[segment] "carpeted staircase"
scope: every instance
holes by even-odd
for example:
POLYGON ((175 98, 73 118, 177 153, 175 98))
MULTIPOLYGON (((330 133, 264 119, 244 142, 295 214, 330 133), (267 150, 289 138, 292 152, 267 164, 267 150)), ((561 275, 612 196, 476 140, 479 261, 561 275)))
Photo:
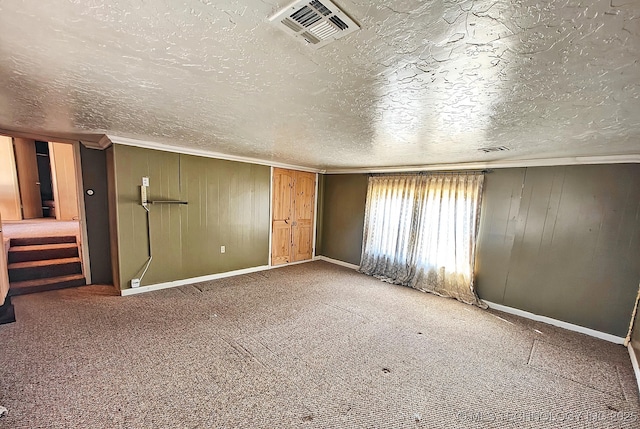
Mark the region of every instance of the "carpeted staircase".
POLYGON ((58 236, 54 237, 11 238, 8 256, 8 269, 10 285, 9 295, 12 296, 85 285, 86 280, 83 274, 78 244, 75 236, 58 236))

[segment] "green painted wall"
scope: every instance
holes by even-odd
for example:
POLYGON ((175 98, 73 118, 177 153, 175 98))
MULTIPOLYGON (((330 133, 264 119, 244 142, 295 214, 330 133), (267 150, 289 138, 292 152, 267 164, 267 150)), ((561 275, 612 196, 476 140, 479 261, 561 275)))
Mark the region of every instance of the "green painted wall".
POLYGON ((225 161, 192 156, 181 156, 182 198, 190 203, 182 209, 183 262, 186 276, 191 277, 235 270, 268 264, 270 224, 269 214, 270 198, 270 167, 245 163, 225 161), (226 248, 226 254, 220 254, 220 248, 223 244, 226 248))
POLYGON ((364 174, 347 174, 343 175, 324 175, 324 181, 322 224, 322 250, 321 255, 358 265, 361 258, 365 208, 368 180, 368 176, 364 174))
MULTIPOLYGON (((602 165, 500 169, 486 176, 476 263, 478 293, 483 299, 619 336, 626 336, 640 276, 640 165, 602 165)), ((325 175, 322 247, 322 255, 356 264, 360 262, 367 175, 325 175)))
POLYGON ((592 165, 498 170, 486 176, 484 196, 477 252, 477 284, 480 297, 490 301, 623 337, 627 331, 640 277, 640 165, 592 165))
POLYGON ((153 260, 141 285, 146 285, 224 272, 268 264, 270 180, 270 168, 265 166, 184 155, 127 146, 115 145, 114 150, 114 164, 117 200, 118 254, 121 288, 129 288, 131 278, 137 277, 147 260, 146 212, 139 203, 139 187, 143 176, 150 177, 149 200, 185 200, 189 205, 151 205, 150 225, 153 260), (219 251, 222 244, 227 248, 224 254, 219 251))

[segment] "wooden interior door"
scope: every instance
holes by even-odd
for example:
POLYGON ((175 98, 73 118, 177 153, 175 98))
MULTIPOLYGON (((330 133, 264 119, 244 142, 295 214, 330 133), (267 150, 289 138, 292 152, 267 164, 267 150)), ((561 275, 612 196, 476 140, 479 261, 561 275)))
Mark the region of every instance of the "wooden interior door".
POLYGON ((19 187, 22 206, 23 219, 43 218, 42 204, 38 171, 35 146, 35 141, 30 139, 14 138, 14 146, 19 187))
POLYGON ((286 169, 274 168, 273 173, 273 190, 272 213, 272 250, 271 265, 278 265, 292 262, 291 247, 291 231, 293 211, 293 194, 294 172, 286 169))
POLYGON ((12 137, 0 136, 0 210, 5 220, 22 220, 22 216, 20 204, 20 196, 15 161, 12 137))
POLYGON ((55 204, 56 220, 79 220, 77 181, 74 148, 72 144, 59 143, 49 142, 49 148, 53 189, 55 204))
POLYGON ((294 213, 292 227, 292 261, 300 261, 312 259, 313 251, 314 217, 315 195, 315 183, 316 175, 313 173, 302 172, 296 171, 294 185, 294 213))

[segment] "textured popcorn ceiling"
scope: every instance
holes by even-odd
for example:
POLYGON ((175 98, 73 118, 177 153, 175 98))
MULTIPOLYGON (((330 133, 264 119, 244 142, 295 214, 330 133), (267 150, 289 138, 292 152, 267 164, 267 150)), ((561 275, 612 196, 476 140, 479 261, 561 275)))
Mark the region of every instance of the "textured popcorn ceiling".
POLYGON ((640 153, 640 0, 635 0, 371 1, 336 0, 361 25, 363 29, 317 51, 303 45, 269 23, 267 18, 288 3, 271 0, 220 1, 198 0, 0 0, 0 127, 57 133, 102 133, 262 159, 319 167, 393 166, 492 160, 640 153), (484 154, 477 149, 490 146, 508 146, 510 151, 484 154))

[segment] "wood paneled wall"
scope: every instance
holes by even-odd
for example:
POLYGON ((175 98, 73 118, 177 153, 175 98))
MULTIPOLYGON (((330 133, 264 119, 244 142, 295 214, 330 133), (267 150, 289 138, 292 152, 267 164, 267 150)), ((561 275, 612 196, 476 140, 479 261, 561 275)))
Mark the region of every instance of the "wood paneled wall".
MULTIPOLYGON (((640 164, 626 165, 595 165, 498 169, 486 176, 477 252, 477 286, 480 297, 490 301, 619 336, 626 336, 640 276, 640 164)), ((367 181, 367 175, 326 175, 324 179, 322 243, 321 255, 359 265, 360 260, 367 181)), ((640 343, 640 332, 635 337, 640 343)))
POLYGON ((486 177, 477 253, 477 275, 478 293, 483 299, 619 336, 626 336, 640 276, 640 165, 602 165, 530 168, 497 170, 486 177))
POLYGON ((368 174, 347 174, 345 175, 324 175, 323 194, 321 198, 323 207, 322 223, 321 255, 360 266, 363 236, 364 220, 368 182, 368 174))
POLYGON ((151 238, 153 261, 142 283, 146 285, 207 275, 268 264, 269 230, 270 167, 206 158, 125 146, 115 145, 114 150, 115 191, 117 202, 117 226, 119 277, 121 288, 128 288, 130 280, 136 276, 147 260, 146 213, 139 203, 139 189, 143 175, 150 178, 149 200, 185 200, 189 205, 151 205, 151 238), (227 247, 224 255, 220 250, 221 245, 227 247))

